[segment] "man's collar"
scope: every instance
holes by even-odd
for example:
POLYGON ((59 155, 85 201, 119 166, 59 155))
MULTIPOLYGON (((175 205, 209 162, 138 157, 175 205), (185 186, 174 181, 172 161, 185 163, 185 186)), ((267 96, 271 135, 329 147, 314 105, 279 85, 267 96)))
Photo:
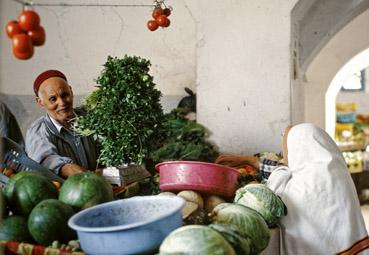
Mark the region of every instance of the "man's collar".
POLYGON ((56 128, 59 133, 60 133, 60 132, 63 127, 59 122, 49 115, 49 117, 52 122, 56 128))

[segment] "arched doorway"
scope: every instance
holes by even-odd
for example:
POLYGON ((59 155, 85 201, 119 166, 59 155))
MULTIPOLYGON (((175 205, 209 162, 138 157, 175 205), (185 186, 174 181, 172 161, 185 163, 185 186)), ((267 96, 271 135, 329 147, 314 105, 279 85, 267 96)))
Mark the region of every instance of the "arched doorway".
POLYGON ((366 69, 369 65, 369 48, 355 56, 345 64, 343 66, 337 73, 329 85, 325 95, 325 127, 328 133, 333 137, 335 133, 335 128, 336 118, 335 120, 336 112, 336 98, 342 86, 342 81, 346 80, 350 76, 354 73, 361 70, 366 69))
MULTIPOLYGON (((369 59, 369 36, 367 32, 369 21, 369 0, 360 1, 327 0, 321 1, 300 0, 292 12, 292 30, 293 34, 292 51, 292 64, 295 76, 291 83, 292 87, 292 94, 291 98, 292 106, 291 110, 294 123, 302 121, 314 123, 327 130, 330 135, 334 137, 335 129, 335 107, 337 94, 340 90, 344 77, 367 66, 369 59), (300 112, 302 117, 298 118, 300 112)), ((367 183, 368 174, 363 176, 353 176, 358 192, 362 194, 358 180, 364 180, 363 183, 367 183)), ((369 206, 365 205, 362 210, 368 228, 369 230, 369 206)))
MULTIPOLYGON (((317 0, 313 1, 305 0, 300 0, 296 5, 292 12, 292 31, 293 35, 292 50, 292 64, 295 75, 292 85, 292 116, 296 117, 291 119, 294 123, 301 122, 312 122, 324 128, 330 128, 329 133, 332 134, 332 127, 326 124, 326 93, 335 76, 348 61, 369 47, 369 35, 367 32, 367 25, 369 21, 369 0, 359 1, 328 0, 322 1, 317 0)), ((330 104, 334 103, 335 98, 328 100, 330 104)), ((328 122, 332 122, 331 118, 328 122)))

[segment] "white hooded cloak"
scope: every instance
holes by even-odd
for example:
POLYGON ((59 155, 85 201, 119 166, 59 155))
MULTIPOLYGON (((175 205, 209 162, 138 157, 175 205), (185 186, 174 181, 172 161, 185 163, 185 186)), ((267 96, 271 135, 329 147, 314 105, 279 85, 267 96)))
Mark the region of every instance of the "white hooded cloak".
MULTIPOLYGON (((287 208, 288 212, 287 216, 283 217, 280 224, 281 230, 281 254, 286 255, 345 254, 353 254, 364 247, 361 243, 369 244, 369 240, 362 215, 356 190, 342 155, 335 143, 324 130, 312 124, 307 123, 294 126, 289 132, 287 137, 288 159, 288 167, 280 167, 273 171, 267 182, 268 187, 281 197, 287 208)), ((364 250, 359 254, 369 254, 369 250, 364 250)))

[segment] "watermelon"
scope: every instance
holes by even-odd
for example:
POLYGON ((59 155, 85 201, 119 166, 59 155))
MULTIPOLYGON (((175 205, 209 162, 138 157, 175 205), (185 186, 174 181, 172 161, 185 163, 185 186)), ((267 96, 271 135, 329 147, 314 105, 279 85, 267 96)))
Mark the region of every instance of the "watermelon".
POLYGON ((9 240, 21 242, 31 242, 32 239, 27 226, 27 220, 25 217, 21 216, 12 215, 2 221, 2 226, 0 230, 0 240, 4 240, 8 241, 9 240))
POLYGON ((14 212, 15 214, 28 215, 31 211, 37 204, 43 200, 58 197, 58 192, 56 188, 52 183, 52 182, 45 177, 41 175, 28 175, 22 177, 15 183, 15 187, 13 197, 13 202, 15 205, 14 212))
POLYGON ((8 212, 6 203, 5 198, 3 194, 3 190, 1 189, 0 189, 0 219, 6 218, 8 216, 8 212))
POLYGON ((65 203, 70 205, 77 211, 96 205, 102 203, 111 201, 114 199, 111 185, 102 177, 95 174, 91 172, 86 172, 82 173, 79 173, 69 177, 63 184, 60 190, 59 196, 59 200, 65 203))
POLYGON ((54 199, 49 199, 41 201, 36 207, 35 206, 29 216, 28 221, 28 228, 31 235, 37 243, 42 245, 47 246, 51 245, 54 240, 58 241, 61 243, 68 243, 68 241, 76 239, 76 233, 72 229, 68 227, 68 221, 70 217, 74 214, 72 207, 58 200, 54 199))
POLYGON ((12 203, 14 199, 13 198, 15 186, 16 182, 23 177, 28 175, 32 175, 36 174, 40 175, 40 174, 34 171, 24 171, 26 172, 21 172, 16 174, 12 176, 6 184, 3 189, 3 193, 8 206, 12 207, 13 205, 13 203, 12 203))

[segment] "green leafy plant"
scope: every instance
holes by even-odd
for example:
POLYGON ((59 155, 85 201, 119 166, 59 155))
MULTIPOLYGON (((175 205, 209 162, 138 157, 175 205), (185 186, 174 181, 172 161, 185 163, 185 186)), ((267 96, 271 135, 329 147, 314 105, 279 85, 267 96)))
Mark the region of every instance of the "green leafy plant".
POLYGON ((139 57, 126 55, 123 59, 109 56, 101 74, 97 79, 98 89, 91 93, 85 100, 85 105, 87 109, 87 114, 83 116, 78 117, 75 123, 75 130, 82 135, 93 135, 101 145, 101 153, 98 161, 104 165, 109 166, 119 166, 125 163, 133 163, 141 164, 148 156, 150 151, 158 147, 161 141, 162 133, 162 125, 164 118, 162 107, 160 103, 161 92, 155 88, 153 78, 149 73, 150 61, 139 57))
POLYGON ((152 152, 150 156, 154 162, 159 162, 171 160, 188 160, 195 161, 214 162, 219 153, 212 144, 206 140, 209 134, 206 128, 197 122, 186 119, 185 116, 188 113, 189 109, 183 108, 177 108, 165 115, 164 130, 165 128, 165 140, 158 149, 152 152))

